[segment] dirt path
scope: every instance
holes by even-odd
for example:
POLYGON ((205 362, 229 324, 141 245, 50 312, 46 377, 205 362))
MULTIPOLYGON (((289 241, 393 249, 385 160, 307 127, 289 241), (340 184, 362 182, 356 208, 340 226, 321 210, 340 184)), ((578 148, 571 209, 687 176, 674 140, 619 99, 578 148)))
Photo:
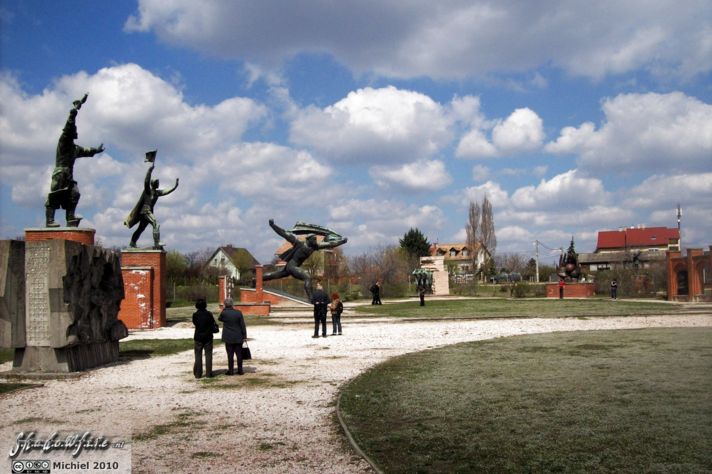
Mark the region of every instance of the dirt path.
MULTIPOLYGON (((349 473, 370 472, 370 468, 345 442, 335 416, 335 405, 340 385, 377 363, 396 355, 454 343, 505 336, 558 331, 694 326, 712 326, 712 314, 702 315, 575 319, 523 319, 423 322, 344 321, 344 336, 312 339, 309 324, 248 327, 254 360, 246 362, 245 376, 220 376, 209 381, 194 379, 192 375, 193 353, 189 351, 171 356, 136 360, 91 371, 76 379, 46 381, 42 387, 0 395, 0 412, 3 422, 0 431, 0 448, 9 451, 19 431, 86 431, 131 440, 132 472, 205 472, 303 473, 322 472, 349 473)), ((149 332, 134 333, 129 338, 191 338, 192 328, 171 327, 149 332)), ((222 347, 214 350, 214 369, 226 369, 226 359, 222 347)), ((9 370, 6 363, 0 370, 9 370)))

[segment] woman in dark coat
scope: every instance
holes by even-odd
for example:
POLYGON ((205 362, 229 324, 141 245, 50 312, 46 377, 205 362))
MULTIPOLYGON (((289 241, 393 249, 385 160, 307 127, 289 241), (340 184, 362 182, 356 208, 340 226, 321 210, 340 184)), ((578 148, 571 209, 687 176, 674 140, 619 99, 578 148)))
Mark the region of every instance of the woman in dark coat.
POLYGON ((194 340, 195 361, 193 371, 195 378, 201 378, 203 373, 202 356, 203 351, 205 351, 205 355, 206 373, 207 377, 212 377, 213 330, 216 324, 212 313, 206 309, 208 305, 204 299, 198 299, 195 304, 197 311, 192 315, 192 320, 195 327, 194 340))
POLYGON ((225 344, 228 360, 228 375, 234 375, 234 360, 233 356, 237 355, 238 367, 237 374, 242 376, 243 372, 242 345, 247 337, 245 324, 243 315, 240 311, 233 308, 233 301, 230 297, 224 300, 224 308, 219 317, 219 321, 223 322, 222 339, 225 344))

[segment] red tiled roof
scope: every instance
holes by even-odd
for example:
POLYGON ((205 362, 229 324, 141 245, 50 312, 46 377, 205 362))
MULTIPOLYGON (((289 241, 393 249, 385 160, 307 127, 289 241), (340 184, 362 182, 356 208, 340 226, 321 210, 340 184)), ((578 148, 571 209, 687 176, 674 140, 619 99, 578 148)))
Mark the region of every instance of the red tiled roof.
POLYGON ((627 247, 638 247, 667 246, 670 239, 680 239, 679 231, 677 228, 655 227, 647 228, 630 228, 614 231, 599 231, 597 240, 596 251, 604 249, 623 249, 627 247))

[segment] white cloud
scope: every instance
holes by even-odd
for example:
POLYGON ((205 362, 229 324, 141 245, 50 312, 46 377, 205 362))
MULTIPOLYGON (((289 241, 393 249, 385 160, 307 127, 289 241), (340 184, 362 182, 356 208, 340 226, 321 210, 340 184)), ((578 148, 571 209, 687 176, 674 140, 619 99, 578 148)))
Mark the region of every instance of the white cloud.
POLYGON ((528 108, 521 108, 515 110, 505 121, 495 127, 492 132, 492 138, 494 145, 504 153, 537 149, 543 141, 543 122, 537 114, 528 108))
POLYGON ((290 137, 293 143, 311 148, 328 159, 357 162, 374 162, 378 163, 411 161, 431 157, 451 140, 450 122, 443 108, 426 95, 389 86, 381 89, 366 88, 351 92, 343 99, 323 109, 309 107, 298 114, 291 126, 290 137))
POLYGON ((605 190, 602 182, 598 179, 585 177, 575 170, 571 170, 565 173, 558 175, 547 181, 543 179, 538 186, 527 186, 517 189, 510 198, 514 208, 521 210, 548 210, 582 208, 597 204, 605 204, 609 201, 609 197, 605 190))
POLYGON ((452 180, 445 169, 445 165, 442 161, 436 160, 428 161, 422 160, 416 162, 394 167, 378 166, 372 167, 369 172, 374 181, 380 186, 385 187, 395 186, 412 191, 433 191, 441 189, 449 184, 452 180))
POLYGON ((605 101, 602 106, 607 120, 597 131, 591 122, 583 123, 579 128, 567 127, 562 130, 559 138, 546 146, 547 151, 554 153, 574 153, 580 155, 580 163, 583 168, 605 174, 614 173, 619 174, 634 173, 639 170, 674 173, 709 170, 712 154, 712 105, 678 92, 666 94, 624 94, 605 101))
POLYGON ((491 141, 486 137, 485 130, 492 122, 481 121, 463 136, 456 149, 456 156, 463 158, 477 158, 509 155, 538 149, 542 144, 544 138, 543 121, 535 112, 528 108, 518 108, 503 121, 495 122, 491 132, 491 141))
POLYGON ((205 3, 188 0, 140 0, 138 11, 126 21, 126 31, 153 32, 164 41, 202 51, 208 54, 240 59, 273 67, 301 53, 330 54, 357 73, 371 73, 394 77, 460 78, 531 70, 544 65, 559 67, 569 73, 598 79, 607 75, 626 73, 642 67, 654 73, 689 77, 712 69, 712 46, 707 19, 712 15, 712 6, 705 0, 661 0, 654 3, 639 1, 606 3, 575 1, 565 3, 549 0, 532 4, 524 2, 499 3, 458 0, 395 2, 344 0, 335 3, 319 1, 291 3, 224 0, 205 3))

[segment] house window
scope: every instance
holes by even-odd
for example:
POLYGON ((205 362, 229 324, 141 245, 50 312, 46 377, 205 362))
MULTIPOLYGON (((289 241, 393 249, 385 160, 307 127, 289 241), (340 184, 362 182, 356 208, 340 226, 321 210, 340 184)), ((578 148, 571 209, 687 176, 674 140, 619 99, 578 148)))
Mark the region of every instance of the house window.
POLYGON ((450 257, 454 257, 457 256, 457 251, 455 249, 451 249, 450 252, 450 257))
POLYGON ((469 252, 468 249, 463 249, 462 252, 462 256, 466 257, 469 256, 469 252))

